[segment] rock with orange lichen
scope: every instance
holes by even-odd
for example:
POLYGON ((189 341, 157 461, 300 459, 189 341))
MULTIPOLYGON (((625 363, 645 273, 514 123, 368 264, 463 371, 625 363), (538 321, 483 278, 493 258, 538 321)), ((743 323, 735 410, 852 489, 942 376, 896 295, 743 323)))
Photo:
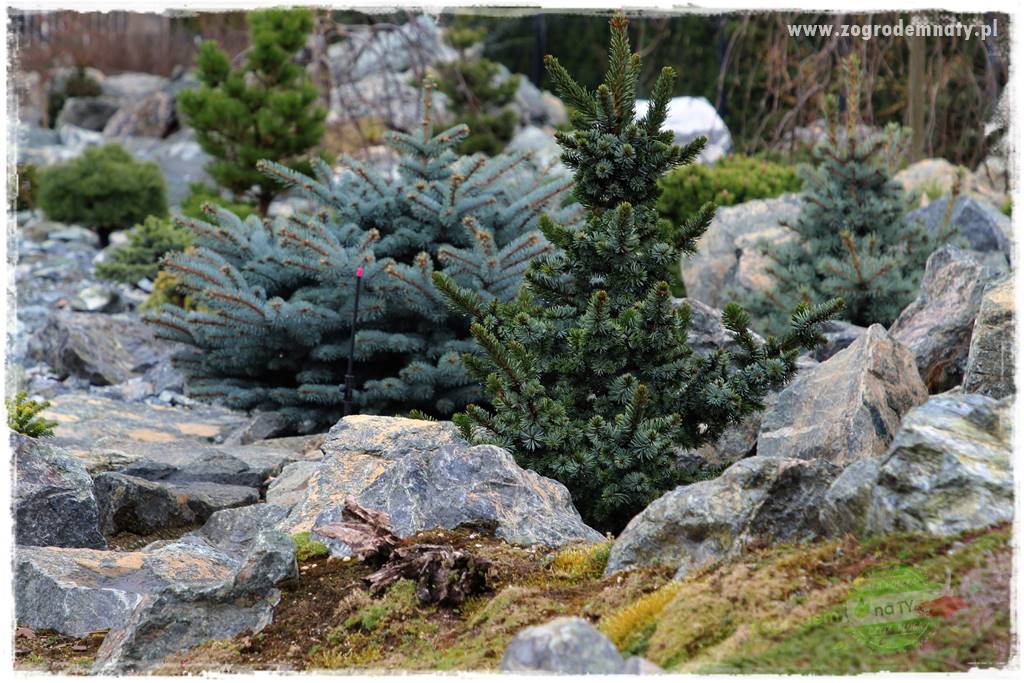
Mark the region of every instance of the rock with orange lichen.
POLYGON ((269 622, 280 595, 276 585, 297 575, 294 543, 284 533, 266 529, 285 513, 274 506, 259 505, 216 513, 205 527, 174 542, 161 541, 135 552, 124 552, 55 548, 17 548, 15 555, 15 610, 18 625, 38 629, 51 629, 66 635, 78 636, 110 629, 97 657, 93 670, 104 673, 141 671, 164 657, 209 640, 228 638, 245 631, 257 632, 269 622))
MULTIPOLYGON (((306 532, 337 521, 345 498, 352 497, 366 508, 388 514, 392 530, 401 537, 432 528, 452 529, 461 525, 484 528, 512 544, 557 547, 576 541, 601 541, 603 536, 583 523, 566 488, 560 483, 519 467, 509 452, 494 446, 471 446, 462 439, 453 423, 372 416, 349 416, 334 425, 322 446, 324 457, 309 478, 304 493, 291 481, 291 492, 299 499, 282 527, 291 533, 306 532)), ((346 546, 329 538, 316 538, 328 545, 336 556, 351 554, 346 546)))

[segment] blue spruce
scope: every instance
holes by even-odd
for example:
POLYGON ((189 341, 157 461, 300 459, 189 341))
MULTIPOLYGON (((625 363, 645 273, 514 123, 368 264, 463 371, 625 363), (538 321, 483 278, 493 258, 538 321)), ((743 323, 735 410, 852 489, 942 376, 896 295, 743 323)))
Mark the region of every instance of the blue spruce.
POLYGON ((822 107, 829 134, 815 147, 816 167, 805 166, 800 169, 805 184, 800 213, 793 228, 797 238, 776 245, 762 244, 759 249, 770 259, 766 271, 775 278, 776 287, 753 294, 745 303, 757 321, 770 331, 782 331, 788 322, 781 312, 801 301, 819 301, 833 296, 845 299, 844 319, 859 325, 891 324, 915 296, 928 257, 950 234, 945 228, 930 236, 922 225, 906 218, 908 203, 901 185, 891 178, 906 146, 906 133, 893 123, 880 134, 859 134, 860 76, 858 59, 854 54, 845 63, 846 117, 843 131, 835 96, 825 96, 822 107))
POLYGON ((365 268, 355 344, 358 377, 353 395, 360 412, 392 414, 416 411, 443 417, 480 398, 480 388, 467 374, 459 356, 470 348, 468 322, 449 311, 431 279, 436 269, 484 301, 511 299, 531 259, 553 248, 536 229, 541 215, 550 211, 569 220, 579 207, 563 208, 570 182, 527 174, 524 155, 460 157, 453 151, 469 133, 464 125, 433 134, 427 89, 423 127, 412 134, 389 134, 388 145, 402 156, 395 175, 386 174, 347 156, 341 173, 314 159, 315 178, 274 162, 260 162, 261 171, 318 203, 316 212, 264 220, 254 215, 243 221, 223 208, 207 207, 211 221, 177 219, 195 233, 194 247, 164 264, 198 305, 194 312, 168 305, 150 319, 161 337, 188 345, 174 360, 187 373, 190 396, 239 408, 278 410, 302 430, 332 424, 342 413, 345 361, 348 353, 356 269, 365 268))

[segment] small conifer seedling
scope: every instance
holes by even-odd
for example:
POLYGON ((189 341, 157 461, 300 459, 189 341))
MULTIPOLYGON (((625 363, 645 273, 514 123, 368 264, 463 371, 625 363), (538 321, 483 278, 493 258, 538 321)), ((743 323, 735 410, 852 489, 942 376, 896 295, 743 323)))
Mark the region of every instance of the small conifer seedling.
POLYGON ((39 402, 28 399, 27 391, 18 391, 14 398, 5 401, 7 412, 7 422, 10 429, 14 432, 35 438, 53 436, 53 429, 59 424, 55 421, 44 418, 38 414, 51 406, 48 401, 39 402))
POLYGON ((798 353, 820 342, 820 324, 835 314, 842 302, 798 307, 786 334, 761 342, 747 329, 748 317, 737 304, 726 307, 722 321, 734 335, 738 350, 698 354, 687 341, 689 309, 673 300, 663 276, 680 251, 691 252, 714 215, 709 204, 672 232, 672 243, 662 241, 657 212, 658 180, 668 169, 695 159, 706 140, 699 139, 682 148, 673 144, 673 133, 662 129, 672 91, 673 70, 665 68, 655 83, 647 115, 636 121, 634 104, 641 59, 630 52, 625 17, 612 19, 609 66, 605 82, 594 93, 575 82, 555 58, 547 58, 548 74, 574 115, 575 131, 557 133, 565 163, 575 171, 575 196, 587 211, 584 224, 564 226, 551 219, 541 220, 541 230, 558 249, 536 258, 528 270, 520 294, 510 302, 488 301, 442 272, 433 276, 452 306, 473 320, 471 331, 479 346, 464 359, 469 372, 483 383, 493 408, 471 405, 455 419, 467 438, 499 444, 512 450, 520 465, 565 483, 585 521, 602 530, 617 531, 657 496, 686 479, 676 464, 676 448, 694 448, 717 439, 725 428, 761 407, 765 395, 793 378, 798 353))

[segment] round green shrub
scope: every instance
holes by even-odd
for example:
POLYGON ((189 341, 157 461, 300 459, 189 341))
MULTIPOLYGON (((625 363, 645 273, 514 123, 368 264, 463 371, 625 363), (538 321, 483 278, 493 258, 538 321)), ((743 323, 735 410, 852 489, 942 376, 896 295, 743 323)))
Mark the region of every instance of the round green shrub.
POLYGON ((182 251, 191 244, 192 234, 190 230, 180 227, 167 218, 148 216, 144 222, 131 229, 128 233, 129 241, 112 249, 107 259, 96 267, 96 274, 104 279, 133 284, 143 279, 155 279, 160 267, 161 260, 166 253, 182 251))
POLYGON ((669 173, 660 182, 662 194, 658 202, 658 212, 674 226, 678 226, 691 216, 705 203, 712 202, 719 206, 730 206, 756 199, 771 198, 789 192, 800 191, 802 184, 795 167, 762 159, 741 155, 724 157, 714 165, 689 165, 680 167, 669 173))
POLYGON ((156 162, 138 162, 117 143, 88 149, 79 157, 43 170, 40 176, 39 203, 48 218, 55 221, 78 224, 96 230, 104 246, 109 243, 109 232, 143 222, 147 216, 166 217, 168 209, 165 182, 156 162))

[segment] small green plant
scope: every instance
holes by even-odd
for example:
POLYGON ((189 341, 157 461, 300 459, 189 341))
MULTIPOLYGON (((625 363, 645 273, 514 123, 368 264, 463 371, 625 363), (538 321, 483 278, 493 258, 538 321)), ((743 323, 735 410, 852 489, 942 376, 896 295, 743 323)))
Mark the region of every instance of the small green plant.
POLYGON ((183 251, 191 244, 192 232, 175 224, 168 218, 159 218, 155 216, 149 216, 140 224, 128 231, 129 242, 113 248, 105 261, 97 265, 95 274, 104 279, 133 284, 143 279, 155 279, 160 268, 161 259, 168 253, 183 251))
POLYGON ((17 188, 15 200, 15 210, 20 211, 29 210, 36 207, 39 187, 39 175, 38 168, 35 164, 27 163, 17 165, 16 177, 17 188))
POLYGON ((50 127, 54 127, 58 117, 68 98, 83 97, 94 97, 102 95, 102 89, 99 83, 89 75, 83 66, 79 66, 68 78, 61 89, 51 94, 48 101, 48 123, 50 127))
POLYGON ((308 531, 292 535, 292 539, 296 547, 296 559, 301 562, 326 557, 329 555, 329 550, 323 543, 311 539, 311 535, 308 531))
POLYGON ((78 224, 95 230, 99 234, 102 247, 109 244, 109 233, 115 230, 128 228, 145 220, 147 216, 166 217, 168 209, 165 182, 156 162, 138 162, 117 143, 90 148, 77 158, 45 168, 40 175, 39 203, 48 218, 55 221, 78 224))
POLYGON ((260 172, 255 165, 261 160, 271 160, 308 173, 310 168, 305 156, 320 140, 324 132, 325 111, 316 104, 318 92, 294 57, 305 45, 313 24, 313 15, 307 8, 257 10, 248 15, 250 42, 242 67, 233 70, 229 56, 213 40, 201 44, 196 60, 200 89, 182 91, 178 97, 178 107, 187 123, 195 129, 198 143, 214 158, 206 170, 215 181, 238 197, 249 195, 257 202, 259 214, 265 216, 272 200, 285 189, 282 184, 260 172))
POLYGON ((17 393, 14 398, 5 401, 7 412, 7 422, 10 429, 15 432, 35 438, 53 436, 53 429, 59 424, 55 421, 43 418, 38 414, 52 405, 47 401, 38 402, 29 399, 26 391, 22 390, 17 393))
POLYGON ((659 213, 673 225, 681 225, 704 204, 710 202, 719 207, 735 205, 756 199, 776 197, 788 192, 797 192, 802 188, 802 182, 795 167, 744 155, 736 155, 723 158, 711 166, 699 164, 683 166, 665 175, 659 183, 662 193, 657 204, 659 213))
POLYGON ((257 212, 256 207, 251 203, 243 201, 234 201, 224 198, 217 188, 208 186, 203 183, 190 183, 189 188, 189 194, 181 201, 180 212, 185 217, 202 220, 207 216, 202 207, 208 204, 228 210, 243 220, 257 212))

